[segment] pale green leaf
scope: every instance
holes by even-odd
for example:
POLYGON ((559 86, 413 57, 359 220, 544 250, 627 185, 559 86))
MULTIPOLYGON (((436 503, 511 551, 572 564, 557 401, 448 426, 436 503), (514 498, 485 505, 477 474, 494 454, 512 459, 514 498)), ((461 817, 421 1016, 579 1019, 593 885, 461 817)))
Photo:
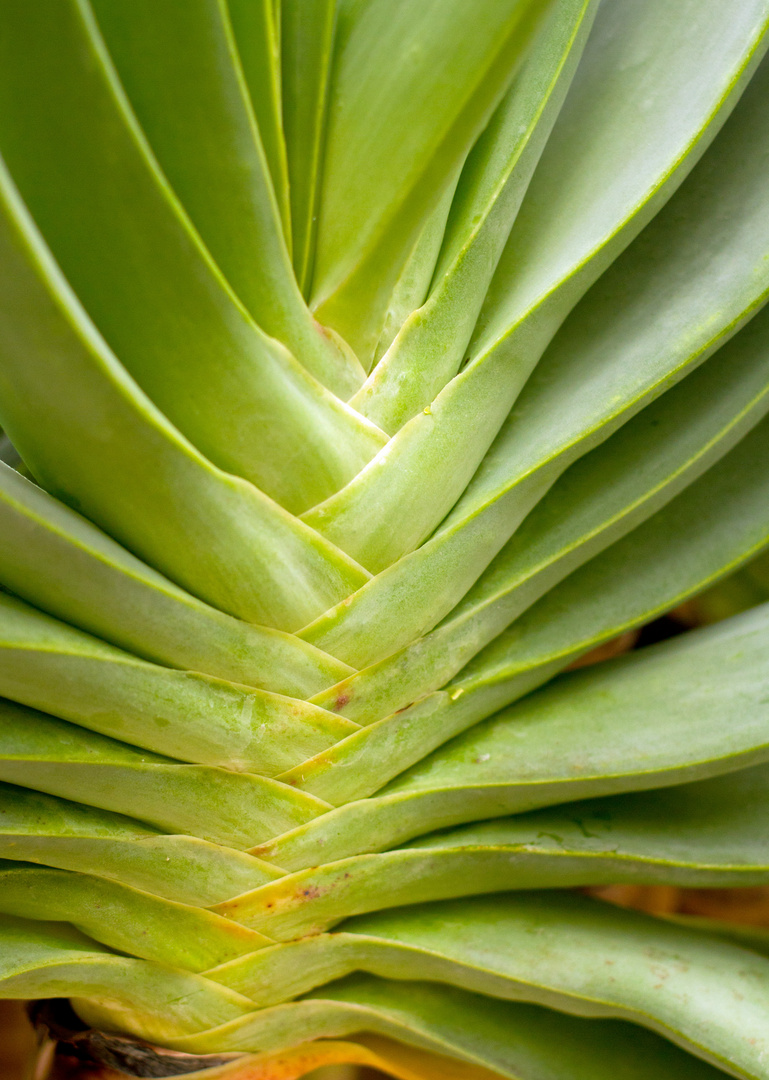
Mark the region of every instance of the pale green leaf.
MULTIPOLYGON (((166 176, 223 274, 262 330, 281 341, 325 386, 347 398, 359 387, 363 373, 359 365, 352 367, 330 338, 324 335, 306 308, 295 280, 270 172, 229 23, 224 0, 171 0, 158 5, 150 0, 89 0, 131 106, 166 176)), ((254 32, 259 13, 266 16, 264 3, 230 5, 243 45, 276 36, 274 27, 266 28, 264 36, 254 32)), ((272 163, 278 158, 283 136, 270 131, 274 144, 272 163)), ((276 191, 285 196, 285 176, 276 191)), ((265 103, 265 94, 253 100, 265 103)))
MULTIPOLYGON (((283 125, 288 165, 293 246, 293 262, 298 283, 305 295, 311 290, 319 198, 324 155, 330 73, 337 12, 337 0, 281 0, 282 74, 283 125)), ((252 5, 245 0, 229 0, 232 12, 248 10, 252 5)))
POLYGON ((0 418, 37 478, 52 492, 82 511, 175 582, 233 615, 285 629, 294 629, 313 608, 318 614, 366 578, 365 572, 322 541, 250 484, 215 468, 174 429, 125 372, 89 320, 50 255, 4 169, 0 167, 0 418), (293 569, 290 578, 282 568, 287 561, 293 569))
POLYGON ((320 203, 312 304, 321 319, 347 338, 366 366, 377 344, 390 292, 424 221, 507 88, 530 35, 548 5, 522 0, 478 0, 470 7, 462 0, 444 0, 416 5, 407 0, 351 0, 340 7, 330 95, 328 126, 320 203))
POLYGON ((437 267, 432 263, 435 274, 432 287, 408 307, 386 344, 388 351, 351 403, 382 428, 393 433, 426 405, 459 370, 490 282, 532 174, 560 108, 589 33, 597 6, 592 0, 561 0, 553 8, 524 66, 473 149, 463 169, 448 224, 437 267))
POLYGON ((123 816, 82 806, 76 803, 2 784, 0 788, 0 858, 35 863, 99 876, 178 902, 202 907, 222 902, 282 875, 279 869, 239 851, 184 835, 166 835, 150 826, 123 816))
MULTIPOLYGON (((370 769, 371 791, 380 786, 373 779, 373 761, 389 760, 380 747, 387 746, 392 767, 422 758, 431 734, 437 746, 456 731, 466 731, 388 784, 376 797, 352 802, 253 851, 290 871, 368 851, 379 851, 434 829, 576 799, 664 786, 725 773, 767 760, 769 753, 769 717, 765 655, 769 629, 769 604, 752 612, 612 662, 561 677, 542 690, 469 730, 465 730, 546 677, 535 665, 481 670, 458 686, 462 693, 438 693, 399 725, 383 721, 384 737, 363 747, 357 767, 370 769)), ((542 664, 548 675, 564 663, 542 664)), ((598 592, 598 605, 612 599, 598 592)))
POLYGON ((240 61, 271 175, 287 241, 291 239, 291 209, 289 203, 289 183, 285 141, 281 113, 281 17, 284 0, 218 0, 223 9, 228 11, 240 61))
POLYGON ((0 701, 0 780, 140 819, 166 832, 196 836, 221 845, 244 849, 297 826, 331 809, 328 804, 292 787, 262 776, 215 767, 184 764, 111 739, 75 725, 6 701, 0 701))
MULTIPOLYGON (((462 543, 453 534, 483 515, 482 538, 465 544, 452 560, 462 571, 449 570, 447 552, 440 570, 429 576, 432 606, 450 581, 457 599, 563 467, 602 438, 708 354, 745 319, 767 289, 767 218, 764 155, 769 136, 764 102, 769 66, 753 81, 745 103, 695 176, 620 263, 604 277, 561 335, 492 446, 493 439, 563 316, 610 260, 617 256, 684 176, 733 108, 763 49, 761 38, 769 13, 765 0, 740 10, 746 20, 739 27, 720 2, 700 5, 695 24, 686 10, 687 31, 675 34, 653 5, 620 0, 606 7, 619 15, 623 38, 653 48, 658 37, 675 44, 677 62, 669 67, 670 83, 655 76, 654 91, 642 84, 647 69, 634 64, 623 68, 624 93, 634 109, 639 91, 647 92, 646 121, 668 131, 649 160, 623 157, 613 142, 606 184, 589 186, 612 237, 610 247, 594 259, 588 246, 570 254, 568 282, 582 265, 582 287, 539 337, 522 315, 523 344, 496 343, 480 351, 427 409, 413 418, 347 487, 304 514, 304 519, 375 573, 416 548, 440 525, 425 553, 462 543), (702 56, 706 46, 719 57, 703 67, 702 56), (560 414, 566 397, 568 425, 560 414)), ((411 636, 423 628, 415 620, 424 613, 411 587, 411 636)), ((408 564, 404 563, 376 588, 391 587, 408 564)), ((616 54, 599 55, 599 68, 618 64, 616 54)), ((571 173, 565 166, 559 173, 559 184, 571 173)), ((612 132, 621 112, 612 112, 612 132)))
POLYGON ((148 1039, 160 1039, 188 1034, 217 1022, 221 1023, 249 1013, 248 1000, 197 975, 116 955, 72 929, 56 924, 33 923, 24 919, 5 917, 0 925, 1 952, 0 983, 3 995, 9 997, 59 997, 66 993, 95 996, 109 1003, 113 1024, 118 1016, 118 1026, 136 1030, 148 1039))
POLYGON ((306 702, 234 684, 194 672, 184 672, 143 661, 43 613, 13 597, 0 593, 0 695, 125 741, 192 762, 256 771, 271 776, 331 745, 358 726, 306 702))
POLYGON ((40 608, 140 656, 169 666, 187 669, 297 697, 308 697, 348 673, 345 665, 292 636, 235 619, 193 597, 141 561, 82 516, 9 468, 0 464, 0 526, 5 542, 0 549, 0 584, 40 608), (55 580, 50 575, 50 566, 56 566, 55 580))
POLYGON ((386 978, 442 980, 490 996, 540 1003, 582 1016, 630 1019, 657 1031, 736 1077, 764 1077, 769 1038, 769 960, 708 935, 572 894, 532 892, 408 907, 349 920, 341 931, 269 947, 208 972, 209 976, 257 1002, 271 1005, 328 980, 360 969, 386 978))
MULTIPOLYGON (((453 611, 434 630, 410 643, 406 648, 317 695, 313 701, 364 724, 403 707, 425 693, 440 688, 522 612, 574 570, 648 518, 716 462, 763 417, 769 407, 769 308, 765 310, 703 366, 640 412, 609 439, 570 467, 524 520, 503 549, 453 611)), ((769 460, 769 448, 761 434, 765 424, 743 451, 735 452, 735 464, 723 466, 735 478, 769 460)), ((695 520, 700 516, 694 502, 710 503, 709 485, 705 481, 697 490, 689 512, 695 520)))
POLYGON ((108 880, 69 871, 14 864, 0 860, 0 910, 5 915, 14 915, 29 919, 68 921, 96 940, 130 955, 193 971, 201 971, 270 944, 269 939, 208 911, 167 900, 108 880))
POLYGON ((768 767, 763 765, 712 779, 647 792, 596 799, 489 821, 426 836, 397 851, 362 855, 297 872, 216 907, 217 912, 274 938, 285 940, 325 930, 351 915, 407 904, 514 889, 578 886, 612 883, 659 884, 693 888, 720 888, 763 885, 769 882, 769 867, 765 839, 769 814, 768 767))
POLYGON ((299 1002, 270 1008, 206 1033, 173 1042, 180 1049, 199 1054, 218 1049, 262 1051, 295 1045, 298 1039, 341 1036, 362 1030, 373 1031, 418 1046, 485 1066, 513 1080, 620 1080, 716 1080, 724 1074, 654 1035, 624 1022, 577 1019, 535 1006, 499 1001, 454 988, 425 982, 397 983, 359 974, 333 984, 299 1002))
POLYGON ((24 200, 67 279, 119 359, 168 418, 217 466, 245 477, 292 510, 307 508, 349 480, 386 442, 384 435, 319 384, 289 352, 257 327, 225 282, 159 169, 128 102, 84 0, 62 0, 42 19, 23 0, 7 0, 0 56, 0 151, 24 200), (39 94, 39 86, 58 88, 39 94))

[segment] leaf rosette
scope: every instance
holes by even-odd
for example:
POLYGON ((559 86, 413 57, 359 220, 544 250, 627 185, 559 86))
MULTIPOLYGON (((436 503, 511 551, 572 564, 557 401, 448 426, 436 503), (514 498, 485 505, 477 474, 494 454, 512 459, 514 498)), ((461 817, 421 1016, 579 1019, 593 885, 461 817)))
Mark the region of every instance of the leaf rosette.
POLYGON ((405 1080, 769 1078, 769 946, 761 932, 632 912, 579 892, 607 884, 716 888, 769 885, 769 605, 756 558, 769 543, 769 117, 769 1, 639 0, 192 0, 0 0, 0 590, 0 996, 70 1000, 71 1046, 104 1046, 103 1067, 141 1066, 218 1080, 290 1080, 326 1063, 375 1066, 405 1080), (574 671, 576 661, 681 605, 709 625, 574 671))

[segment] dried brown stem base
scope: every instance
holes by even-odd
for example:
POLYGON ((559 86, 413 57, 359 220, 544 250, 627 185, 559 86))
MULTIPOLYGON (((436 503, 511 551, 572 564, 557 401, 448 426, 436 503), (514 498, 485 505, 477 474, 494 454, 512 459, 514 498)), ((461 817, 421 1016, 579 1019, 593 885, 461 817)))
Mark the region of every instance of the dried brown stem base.
POLYGON ((244 1056, 238 1054, 195 1056, 165 1050, 140 1041, 95 1031, 85 1027, 65 1000, 55 1000, 36 1002, 29 1012, 39 1038, 38 1068, 33 1080, 112 1080, 117 1077, 152 1078, 180 1077, 229 1064, 244 1056))

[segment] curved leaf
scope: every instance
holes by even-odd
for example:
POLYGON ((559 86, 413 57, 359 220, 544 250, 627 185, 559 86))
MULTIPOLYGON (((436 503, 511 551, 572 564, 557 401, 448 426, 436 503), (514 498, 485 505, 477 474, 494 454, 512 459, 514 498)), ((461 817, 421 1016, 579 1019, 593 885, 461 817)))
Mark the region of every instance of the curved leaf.
POLYGON ((0 593, 0 695, 149 749, 201 763, 274 774, 332 744, 353 727, 353 723, 302 701, 232 684, 193 672, 184 672, 152 665, 35 610, 21 601, 0 593))
MULTIPOLYGON (((598 666, 565 675, 533 695, 459 736, 393 781, 374 798, 352 802, 253 851, 290 871, 368 851, 379 851, 435 829, 581 798, 664 786, 733 771, 768 759, 769 742, 765 654, 769 625, 769 604, 753 612, 598 666)), ((472 693, 435 695, 435 719, 445 741, 454 723, 465 728, 511 691, 509 685, 495 686, 492 675, 486 685, 479 677, 478 702, 472 693)), ((396 744, 401 733, 393 732, 391 744, 396 744)))
MULTIPOLYGON (((293 259, 297 282, 306 296, 311 288, 314 263, 318 205, 325 144, 329 84, 337 11, 336 0, 281 0, 281 35, 282 113, 288 169, 293 259)), ((247 0, 229 0, 237 33, 239 21, 254 6, 247 0)), ((239 38, 253 43, 256 39, 253 33, 246 34, 245 27, 239 38)))
POLYGON ((299 871, 217 906, 217 912, 281 941, 323 931, 349 916, 388 907, 498 891, 611 883, 660 884, 699 888, 762 885, 769 882, 769 860, 764 842, 769 818, 768 767, 763 765, 711 779, 638 794, 611 796, 462 827, 424 837, 399 850, 358 856, 299 871))
MULTIPOLYGON (((308 370, 333 391, 347 399, 359 386, 364 374, 358 363, 354 368, 330 338, 322 333, 305 306, 294 277, 272 181, 223 3, 218 0, 197 0, 193 3, 112 2, 89 0, 131 105, 168 180, 223 273, 259 326, 282 342, 308 370)), ((249 16, 233 4, 233 16, 240 20, 249 16)), ((253 42, 252 32, 238 37, 253 42)), ((251 5, 254 14, 266 5, 251 5)))
POLYGON ((56 924, 48 925, 5 917, 0 925, 2 956, 0 963, 0 991, 6 997, 57 997, 66 986, 82 995, 92 994, 109 1003, 113 1024, 118 1016, 118 1027, 137 1029, 148 1039, 185 1035, 204 1028, 216 1017, 220 1023, 248 1013, 249 1001, 197 975, 115 955, 73 930, 56 924))
POLYGON ((497 430, 490 418, 498 407, 500 425, 508 411, 501 376, 482 360, 465 368, 425 412, 409 422, 349 486, 302 517, 373 571, 384 571, 343 608, 332 610, 303 631, 303 636, 357 667, 386 655, 434 625, 451 610, 565 468, 604 439, 712 354, 763 304, 769 289, 769 202, 765 173, 765 152, 769 142, 769 123, 764 105, 769 76, 769 62, 760 70, 717 142, 668 205, 584 298, 543 357, 480 467, 479 462, 497 430), (488 401, 462 399, 478 372, 487 382, 488 401), (475 442, 479 454, 468 450, 468 440, 475 442), (437 525, 432 538, 414 550, 437 525), (483 414, 484 425, 472 422, 483 414))
POLYGON ((6 541, 0 549, 0 583, 34 605, 144 658, 297 697, 308 697, 348 673, 346 666, 293 636, 237 620, 193 597, 145 564, 86 519, 8 467, 0 464, 0 528, 6 541), (49 567, 56 566, 56 580, 51 579, 49 567))
MULTIPOLYGON (((524 520, 503 549, 453 611, 436 628, 398 652, 313 697, 314 702, 363 723, 399 709, 426 693, 441 687, 527 608, 576 568, 646 520, 718 460, 763 417, 769 405, 769 307, 765 309, 700 368, 639 413, 611 437, 569 468, 524 520)), ((735 478, 758 466, 768 452, 759 433, 724 468, 735 478)), ((706 481, 691 494, 705 507, 710 500, 706 481)), ((689 512, 698 518, 693 501, 689 512)))
POLYGON ((439 5, 414 5, 405 0, 372 0, 364 4, 349 2, 340 6, 331 88, 317 239, 312 305, 320 317, 348 340, 365 364, 375 349, 391 288, 428 212, 486 123, 505 90, 531 34, 546 6, 526 0, 477 0, 472 9, 460 0, 445 0, 439 5))
POLYGON ((237 45, 238 55, 267 160, 287 240, 291 238, 291 208, 289 204, 289 184, 286 141, 284 135, 281 112, 281 74, 283 65, 281 54, 281 28, 287 0, 255 0, 222 0, 222 6, 228 11, 237 45))
POLYGON ((244 849, 306 822, 330 809, 330 805, 293 787, 263 776, 214 767, 189 765, 151 753, 7 701, 0 701, 0 780, 140 819, 166 832, 191 835, 219 844, 244 849))
MULTIPOLYGON (((408 317, 426 300, 435 271, 449 216, 455 195, 459 174, 455 174, 446 188, 440 201, 426 220, 394 286, 389 301, 375 355, 375 369, 371 379, 380 368, 380 362, 408 317)), ((363 406, 369 400, 369 392, 362 387, 351 403, 364 415, 369 416, 369 410, 363 406)), ((396 430, 378 420, 377 424, 384 430, 396 430)))
POLYGON ((762 1077, 769 1041, 769 960, 702 933, 575 895, 534 892, 413 907, 350 920, 343 931, 264 949, 209 972, 209 976, 258 1002, 277 1003, 283 996, 360 968, 388 978, 435 978, 498 997, 546 1004, 578 1015, 630 1019, 654 1029, 734 1076, 762 1077))
POLYGON ((432 288, 406 310, 398 326, 399 333, 364 385, 351 403, 386 431, 394 432, 429 403, 459 369, 497 263, 539 157, 560 108, 588 36, 597 7, 591 0, 563 0, 552 7, 550 16, 535 41, 533 51, 468 158, 460 178, 438 264, 432 288))
POLYGON ((175 1046, 189 1052, 206 1053, 212 1045, 233 1050, 262 1050, 294 1045, 296 1039, 346 1035, 361 1030, 374 1031, 407 1043, 481 1064, 513 1080, 560 1080, 565 1076, 579 1080, 648 1080, 649 1074, 664 1080, 716 1080, 724 1074, 647 1031, 623 1022, 578 1019, 534 1006, 490 999, 450 987, 426 983, 396 983, 361 975, 336 983, 298 1003, 272 1007, 210 1032, 173 1041, 175 1046))
MULTIPOLYGON (((404 576, 429 578, 432 603, 449 604, 438 582, 450 580, 452 607, 562 470, 707 356, 755 310, 768 289, 765 154, 769 133, 764 104, 769 65, 759 74, 724 136, 676 199, 596 287, 561 335, 494 443, 494 439, 558 323, 552 324, 534 352, 527 320, 522 324, 528 343, 483 351, 346 486, 302 517, 374 573, 417 548, 439 524, 436 536, 399 569, 404 576), (441 572, 421 565, 422 559, 442 564, 441 572)), ((718 23, 728 15, 722 5, 698 5, 698 33, 689 25, 685 37, 688 62, 701 68, 705 41, 719 54, 707 71, 707 90, 699 80, 683 79, 684 59, 670 86, 659 81, 646 109, 675 132, 673 157, 658 177, 659 160, 622 162, 611 182, 623 191, 619 207, 602 192, 602 205, 613 210, 611 256, 616 257, 651 215, 652 205, 645 202, 650 186, 669 196, 732 108, 745 81, 763 48, 756 39, 769 19, 769 6, 762 0, 764 22, 745 8, 740 58, 725 49, 718 23), (629 184, 647 208, 640 218, 625 202, 629 184), (632 184, 625 169, 633 166, 632 184)), ((620 1, 609 8, 623 11, 622 40, 634 41, 653 6, 620 1)), ((410 588, 413 612, 406 625, 418 634, 429 616, 410 588)), ((634 103, 645 67, 625 70, 634 103)), ((592 281, 605 267, 581 252, 592 281)), ((619 60, 609 47, 602 63, 611 69, 619 60)), ((672 31, 661 18, 654 35, 672 31)), ((394 591, 397 574, 391 569, 387 587, 394 591)))
POLYGON ((147 825, 128 818, 2 783, 0 787, 0 858, 45 864, 49 866, 96 875, 170 900, 202 907, 219 903, 282 875, 279 869, 241 852, 184 835, 168 836, 147 825))
POLYGON ((178 434, 126 374, 89 320, 50 255, 4 169, 0 166, 0 419, 36 475, 49 490, 80 509, 161 572, 228 613, 284 629, 293 629, 313 611, 319 613, 365 580, 366 573, 248 483, 215 468, 178 434), (286 562, 293 566, 290 578, 284 571, 286 562))
POLYGON ((357 1039, 344 1041, 324 1039, 304 1043, 286 1050, 238 1059, 218 1068, 208 1069, 203 1073, 190 1074, 194 1080, 296 1080, 319 1068, 357 1065, 370 1067, 399 1080, 499 1080, 500 1074, 477 1066, 376 1036, 364 1036, 357 1039))
POLYGON ((270 944, 270 939, 207 911, 160 898, 108 880, 74 872, 7 863, 0 860, 0 912, 31 919, 68 921, 99 942, 133 956, 192 971, 201 971, 270 944))
MULTIPOLYGON (((481 652, 447 686, 368 726, 281 777, 334 803, 365 796, 451 737, 535 688, 589 649, 666 611, 735 567, 765 546, 769 538, 769 473, 763 465, 769 457, 769 423, 766 419, 720 462, 650 519, 554 588, 481 652)), ((329 708, 343 713, 348 692, 343 684, 336 697, 321 695, 329 708)))
POLYGON ((385 436, 323 387, 280 344, 259 329, 230 290, 172 192, 129 105, 85 0, 63 0, 43 19, 22 0, 7 0, 0 66, 0 151, 49 248, 95 324, 128 370, 168 418, 217 466, 245 477, 289 509, 300 510, 333 493, 356 473, 386 442, 385 436), (37 93, 41 84, 57 91, 37 93))

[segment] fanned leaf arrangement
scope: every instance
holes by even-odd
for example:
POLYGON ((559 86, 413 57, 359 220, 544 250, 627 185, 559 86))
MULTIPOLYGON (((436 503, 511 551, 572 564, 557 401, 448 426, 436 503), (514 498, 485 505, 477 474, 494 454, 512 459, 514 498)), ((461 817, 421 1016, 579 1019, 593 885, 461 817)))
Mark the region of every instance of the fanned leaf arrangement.
POLYGON ((568 673, 578 658, 695 597, 718 609, 718 583, 769 546, 769 273, 769 0, 162 0, 0 0, 0 840, 0 997, 69 998, 82 1026, 147 1043, 209 1080, 292 1080, 325 1063, 372 1064, 404 1080, 715 1080, 720 1075, 769 1080, 769 949, 760 935, 642 915, 578 893, 578 887, 615 883, 718 887, 769 885, 769 583, 762 562, 730 580, 736 616, 568 673))

